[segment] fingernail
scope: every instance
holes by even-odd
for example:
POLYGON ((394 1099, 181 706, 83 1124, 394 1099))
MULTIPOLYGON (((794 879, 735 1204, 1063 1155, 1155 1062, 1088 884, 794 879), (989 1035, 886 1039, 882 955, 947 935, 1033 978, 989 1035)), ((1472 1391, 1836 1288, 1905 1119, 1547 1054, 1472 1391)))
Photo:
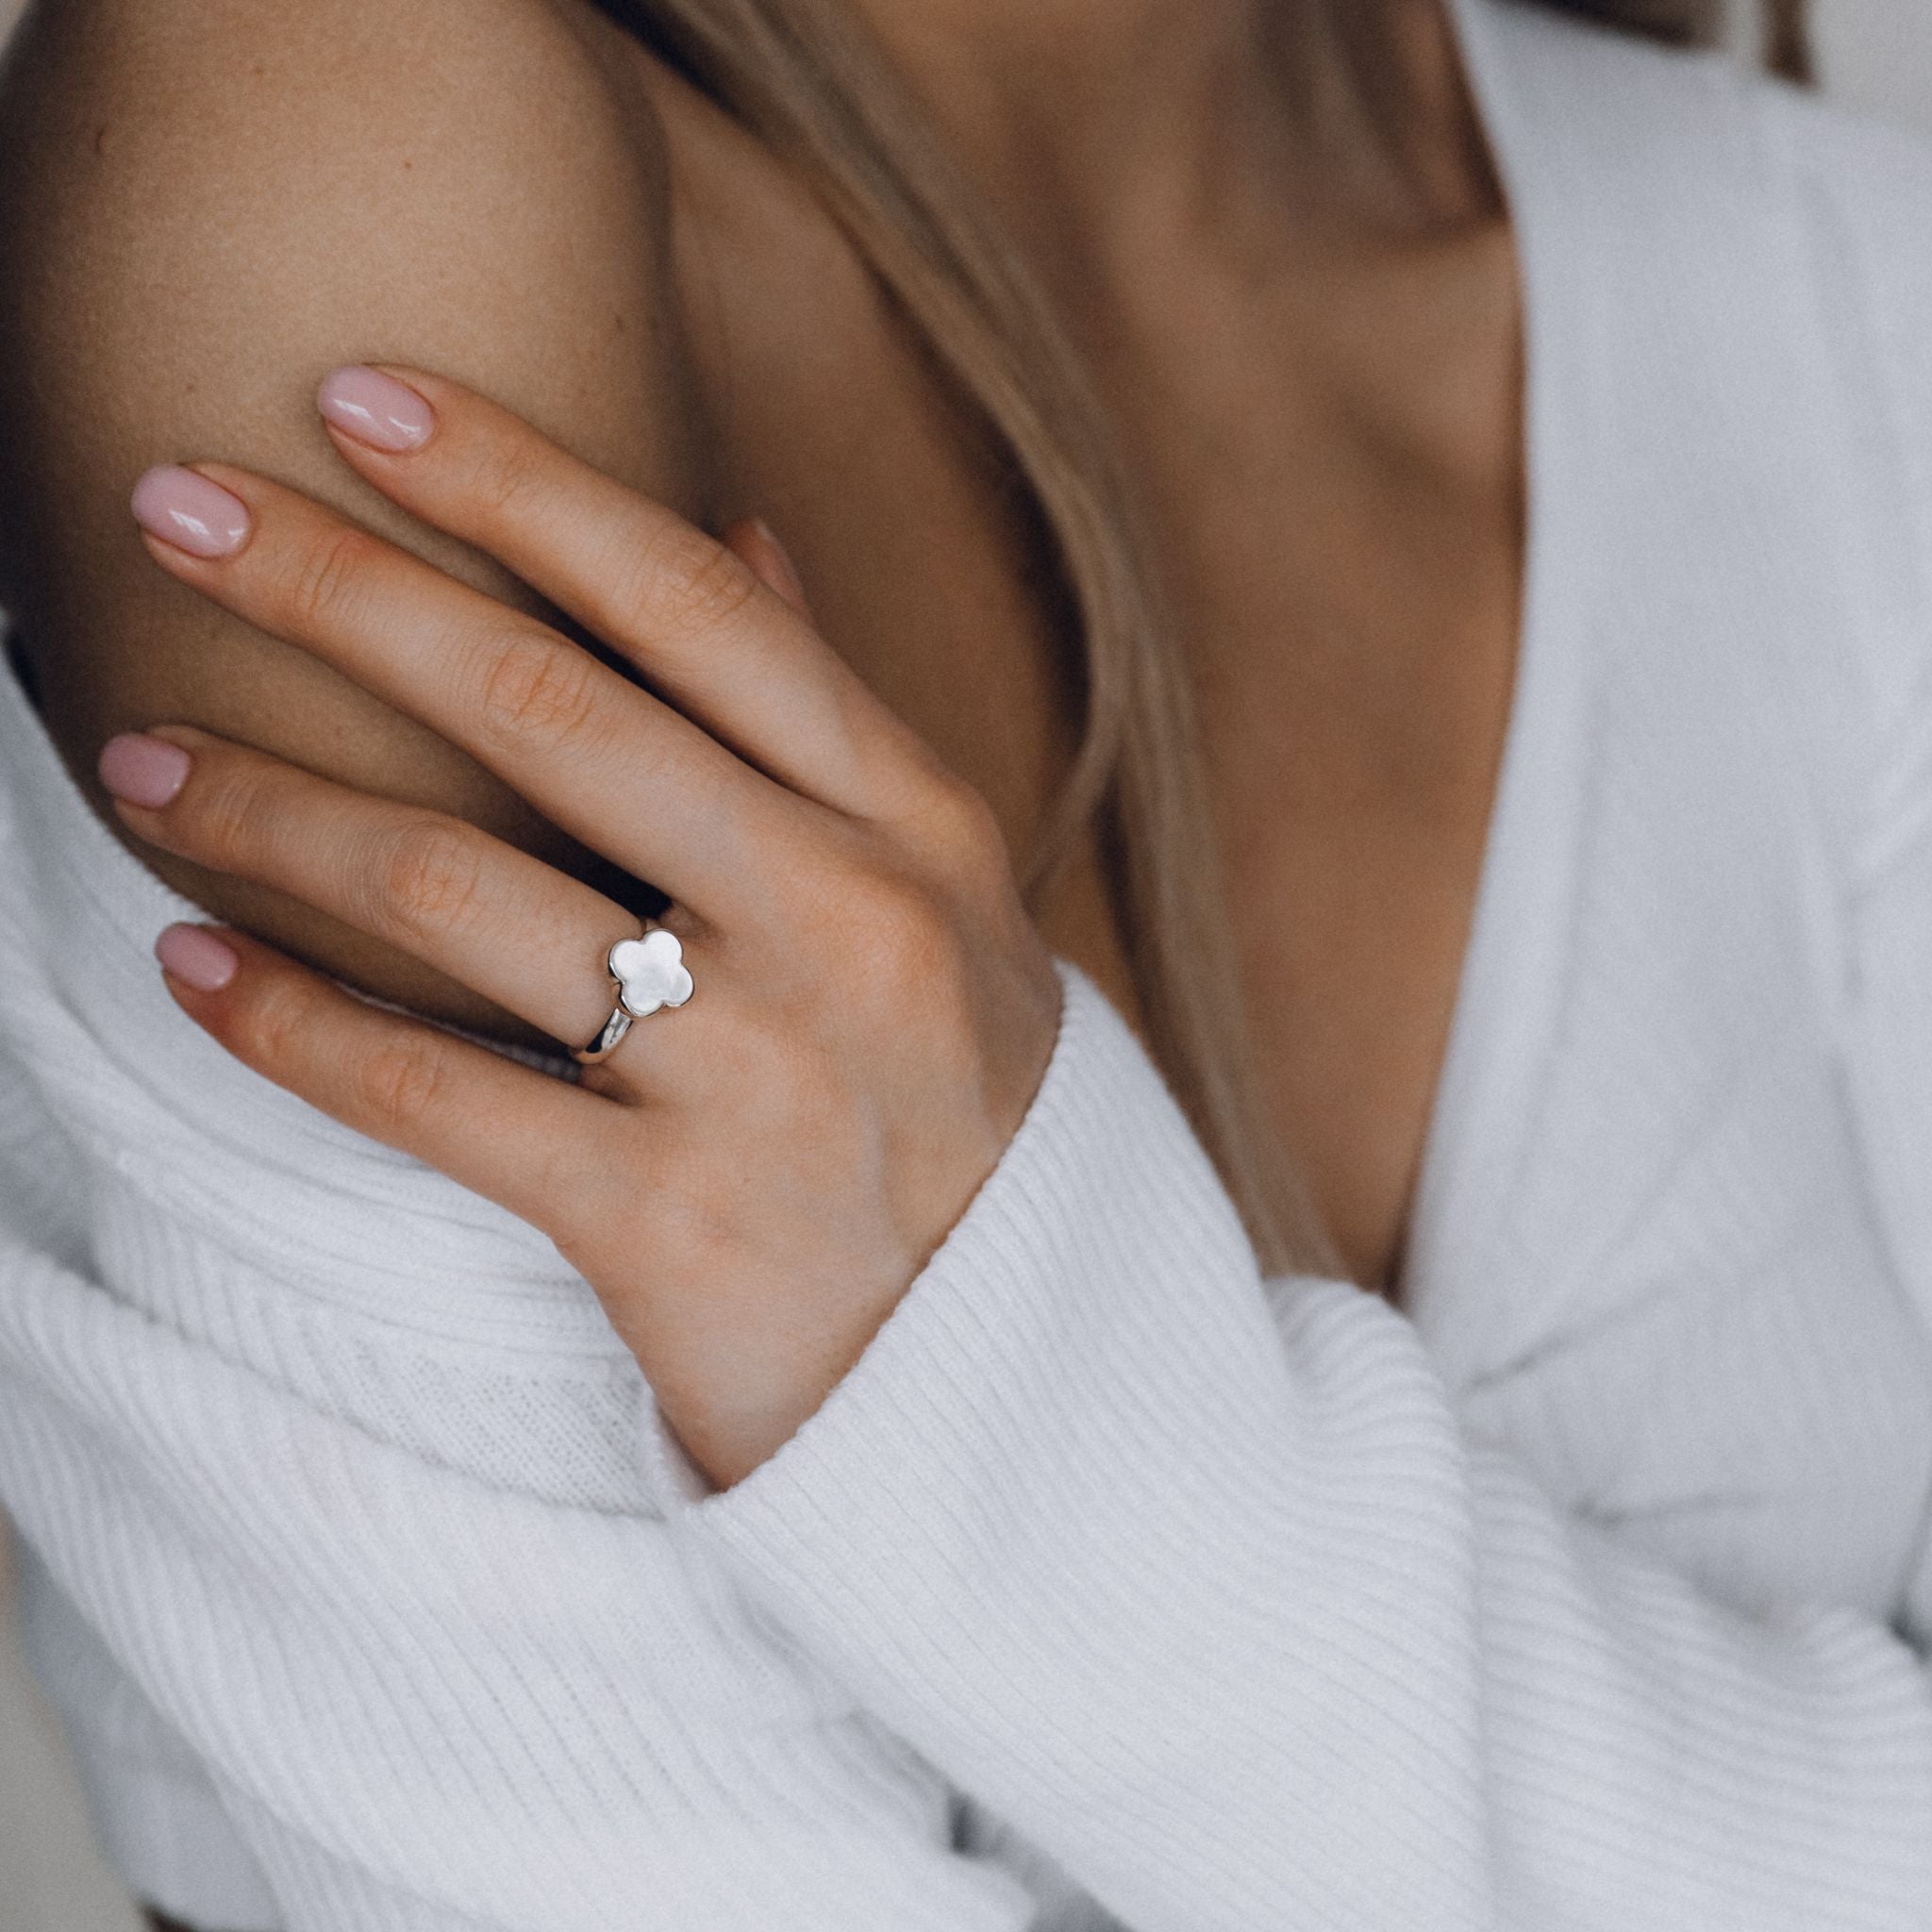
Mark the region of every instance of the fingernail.
POLYGON ((250 532, 249 511, 239 498, 197 473, 177 465, 162 465, 149 470, 140 478, 132 496, 132 511, 138 523, 153 536, 198 558, 214 558, 232 555, 243 545, 250 532))
POLYGON ((206 991, 219 991, 229 983, 239 967, 239 957, 233 948, 203 928, 187 923, 168 925, 158 936, 154 948, 156 957, 165 971, 192 988, 206 991))
POLYGON ((428 441, 437 425, 434 411, 420 392, 367 366, 356 365, 338 369, 325 377, 318 390, 317 406, 325 419, 348 436, 378 451, 394 454, 418 450, 428 441))
POLYGON ((800 611, 807 610, 806 592, 800 576, 789 555, 769 524, 760 517, 755 517, 752 522, 760 538, 769 547, 773 576, 767 579, 774 589, 800 611))
POLYGON ((113 796, 142 808, 160 808, 173 801, 185 782, 192 763, 189 753, 178 746, 142 733, 122 733, 108 740, 98 756, 97 770, 101 782, 113 796))

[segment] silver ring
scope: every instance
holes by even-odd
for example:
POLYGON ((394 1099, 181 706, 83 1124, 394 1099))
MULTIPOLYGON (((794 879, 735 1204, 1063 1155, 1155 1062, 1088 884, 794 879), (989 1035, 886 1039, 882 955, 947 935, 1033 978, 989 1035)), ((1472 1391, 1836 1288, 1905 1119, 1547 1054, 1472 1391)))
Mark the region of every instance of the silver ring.
POLYGON ((615 994, 613 1011, 590 1045, 573 1052, 575 1059, 589 1065, 609 1057, 636 1020, 648 1017, 661 1008, 682 1007, 695 991, 691 975, 683 962, 681 942, 675 935, 660 925, 648 923, 637 937, 619 940, 608 951, 605 965, 615 994))

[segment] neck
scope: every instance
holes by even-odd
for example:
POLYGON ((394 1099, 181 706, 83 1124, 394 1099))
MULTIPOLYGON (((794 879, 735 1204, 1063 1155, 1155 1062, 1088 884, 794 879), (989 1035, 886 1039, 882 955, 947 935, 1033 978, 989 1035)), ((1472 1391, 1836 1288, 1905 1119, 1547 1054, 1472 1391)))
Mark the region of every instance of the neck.
POLYGON ((955 147, 1014 220, 1045 246, 1130 244, 1151 227, 1223 229, 1256 209, 1278 224, 1285 204, 1323 222, 1411 230, 1493 215, 1497 197, 1441 0, 852 0, 941 124, 955 147))

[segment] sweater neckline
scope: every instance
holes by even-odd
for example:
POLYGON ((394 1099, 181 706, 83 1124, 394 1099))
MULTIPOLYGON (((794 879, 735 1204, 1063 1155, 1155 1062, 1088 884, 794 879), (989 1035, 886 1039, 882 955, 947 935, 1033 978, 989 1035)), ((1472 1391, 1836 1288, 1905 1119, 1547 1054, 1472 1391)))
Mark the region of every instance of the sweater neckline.
MULTIPOLYGON (((1414 1195, 1403 1277, 1403 1306, 1453 1386, 1540 1335, 1591 1266, 1587 1251, 1553 1257, 1533 1241, 1539 1192, 1566 1189, 1591 1141, 1579 1125, 1574 1029, 1604 1025, 1602 1000, 1582 1010, 1597 963, 1576 950, 1618 889, 1594 868, 1625 834, 1627 802, 1616 790, 1644 769, 1661 783, 1679 721, 1659 719, 1657 747, 1641 751, 1633 720, 1675 682, 1694 694, 1732 621, 1701 591, 1725 565, 1709 536, 1713 495, 1761 489, 1763 401, 1739 375, 1727 314, 1742 314, 1788 272, 1741 73, 1723 51, 1673 49, 1524 0, 1444 0, 1512 224, 1522 288, 1526 534, 1515 685, 1473 918, 1414 1195), (1560 1148, 1547 1147, 1554 1124, 1572 1122, 1560 1148)), ((1633 989, 1614 1008, 1642 1046, 1657 1010, 1633 989)), ((1601 1218, 1642 1213, 1641 1202, 1607 1175, 1601 1218)), ((1761 651, 1796 618, 1783 608, 1767 611, 1761 651)), ((1674 883, 1670 855, 1657 853, 1657 871, 1674 883)))
POLYGON ((1524 546, 1515 670, 1496 786, 1449 1029, 1419 1164, 1400 1278, 1401 1303, 1453 1380, 1522 1321, 1510 1291, 1512 1214, 1537 1171, 1540 1113, 1557 1077, 1578 966, 1573 956, 1586 886, 1584 858, 1601 806, 1596 710, 1605 704, 1634 634, 1682 631, 1653 576, 1661 559, 1641 547, 1658 527, 1638 501, 1657 486, 1648 451, 1676 441, 1668 414, 1685 375, 1663 366, 1669 354, 1695 355, 1712 333, 1708 291, 1676 283, 1674 251, 1697 228, 1696 182, 1686 183, 1685 117, 1699 94, 1709 109, 1697 131, 1714 172, 1732 142, 1735 70, 1726 55, 1668 48, 1522 0, 1443 0, 1511 224, 1522 299, 1524 546))
POLYGON ((1513 25, 1503 0, 1444 0, 1444 7, 1510 222, 1520 288, 1524 531, 1514 658, 1503 742, 1446 1041, 1426 1122, 1398 1274, 1399 1306, 1409 1318, 1424 1322, 1437 1309, 1451 1279, 1472 1260, 1485 1197, 1499 1177, 1481 1174, 1488 1102, 1497 1101, 1495 1070, 1507 1046, 1498 1025, 1511 1005, 1524 997, 1525 959, 1512 939, 1538 883, 1527 874, 1524 834, 1533 800, 1561 770, 1549 756, 1557 723, 1550 686, 1566 634, 1560 612, 1562 532, 1572 496, 1565 473, 1571 427, 1554 421, 1560 388, 1552 366, 1563 344, 1547 324, 1549 253, 1512 109, 1507 42, 1513 25))

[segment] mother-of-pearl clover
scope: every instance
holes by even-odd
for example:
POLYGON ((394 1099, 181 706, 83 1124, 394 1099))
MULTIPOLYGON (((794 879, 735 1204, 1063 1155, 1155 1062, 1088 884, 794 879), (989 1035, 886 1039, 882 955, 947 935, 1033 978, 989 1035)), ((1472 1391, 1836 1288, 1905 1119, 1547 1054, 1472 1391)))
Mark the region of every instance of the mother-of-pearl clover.
POLYGON ((682 944, 673 932, 657 927, 641 938, 620 941, 610 949, 608 959, 610 974, 619 982, 621 1005, 636 1019, 647 1017, 662 1007, 678 1008, 692 996, 693 980, 682 962, 682 944))

